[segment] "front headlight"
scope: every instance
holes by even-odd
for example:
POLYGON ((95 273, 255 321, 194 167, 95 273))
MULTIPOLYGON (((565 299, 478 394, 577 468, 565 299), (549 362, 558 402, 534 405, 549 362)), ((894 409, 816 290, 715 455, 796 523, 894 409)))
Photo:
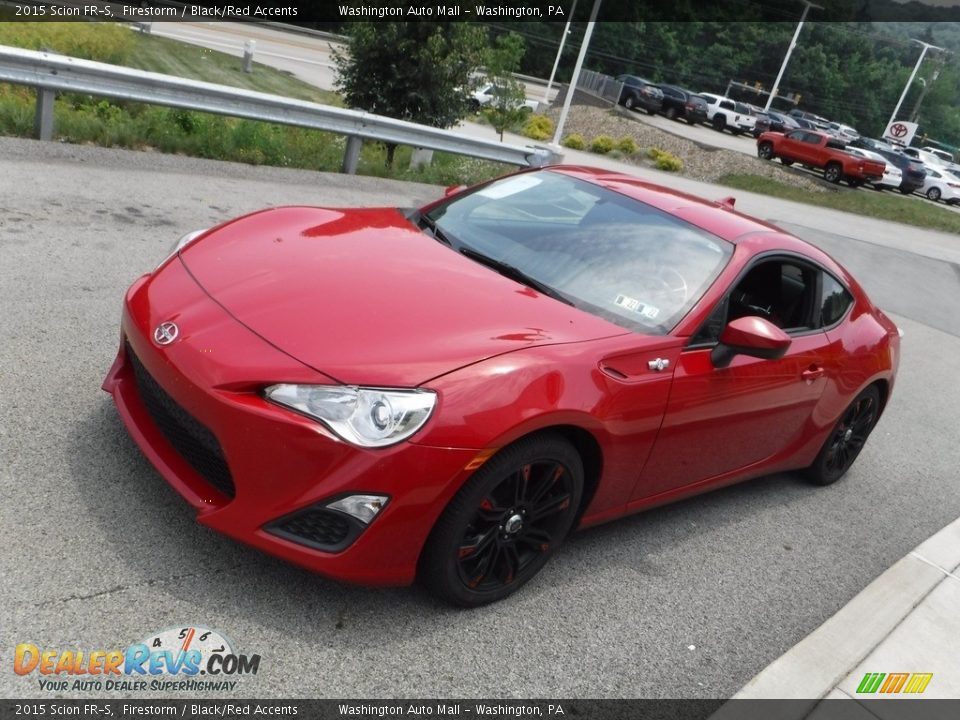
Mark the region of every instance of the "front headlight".
POLYGON ((267 399, 318 420, 347 442, 363 447, 384 447, 404 440, 416 433, 428 420, 436 404, 436 393, 426 390, 408 390, 312 385, 277 384, 266 388, 265 395, 267 399))
POLYGON ((171 250, 167 255, 157 266, 158 268, 168 261, 172 257, 185 247, 195 239, 208 230, 206 229, 201 229, 188 233, 183 236, 176 242, 171 250))

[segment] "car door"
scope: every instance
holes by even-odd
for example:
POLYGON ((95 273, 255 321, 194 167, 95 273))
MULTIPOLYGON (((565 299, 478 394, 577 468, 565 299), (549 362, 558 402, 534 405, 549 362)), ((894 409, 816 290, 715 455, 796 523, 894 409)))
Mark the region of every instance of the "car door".
POLYGON ((838 372, 829 336, 818 326, 822 275, 816 267, 792 256, 767 257, 750 267, 731 291, 721 301, 705 324, 680 355, 674 376, 674 383, 661 429, 632 496, 635 501, 729 474, 734 475, 779 453, 801 437, 828 382, 838 372), (782 358, 774 360, 737 355, 727 368, 715 368, 710 356, 722 328, 732 319, 749 315, 765 317, 790 335, 793 342, 782 358))
POLYGON ((784 146, 781 154, 783 154, 796 161, 804 163, 808 163, 813 161, 812 145, 811 140, 818 141, 818 136, 803 130, 797 130, 786 133, 785 137, 784 146))

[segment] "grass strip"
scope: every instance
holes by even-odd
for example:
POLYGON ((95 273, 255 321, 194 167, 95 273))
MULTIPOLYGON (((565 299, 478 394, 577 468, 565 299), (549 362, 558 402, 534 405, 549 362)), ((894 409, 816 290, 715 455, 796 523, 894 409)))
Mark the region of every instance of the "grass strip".
POLYGON ((885 220, 893 221, 910 225, 953 233, 960 233, 960 214, 926 200, 904 197, 897 191, 856 190, 839 188, 831 192, 813 192, 764 177, 750 174, 728 174, 719 178, 718 182, 723 185, 751 192, 885 220))
MULTIPOLYGON (((88 95, 64 93, 55 98, 55 137, 63 142, 163 152, 219 160, 333 172, 340 171, 346 140, 342 135, 318 130, 235 118, 140 103, 108 100, 88 95)), ((316 88, 283 71, 255 63, 253 73, 243 73, 239 57, 161 37, 137 33, 122 25, 106 23, 0 23, 0 44, 54 51, 78 57, 332 105, 343 106, 338 94, 316 88)), ((365 142, 358 167, 358 174, 444 185, 473 184, 510 172, 514 166, 446 153, 436 152, 432 163, 419 169, 409 169, 410 147, 398 147, 392 168, 386 166, 386 147, 381 143, 365 142)), ((0 84, 0 134, 31 137, 36 96, 32 88, 0 84)))

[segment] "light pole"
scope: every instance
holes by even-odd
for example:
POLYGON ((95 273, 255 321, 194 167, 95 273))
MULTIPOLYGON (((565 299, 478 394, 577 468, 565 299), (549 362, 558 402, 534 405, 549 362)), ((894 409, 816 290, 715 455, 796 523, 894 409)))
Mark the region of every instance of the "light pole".
POLYGON ((569 18, 565 26, 561 39, 554 65, 549 79, 543 101, 545 105, 549 105, 549 95, 555 75, 557 69, 560 61, 566 38, 570 31, 570 27, 578 0, 574 0, 569 13, 569 18))
POLYGON ((579 77, 595 24, 597 14, 602 0, 595 0, 587 25, 585 33, 561 112, 556 129, 552 144, 555 147, 559 147, 559 143, 572 100, 576 89, 579 77))
POLYGON ((928 50, 932 49, 944 51, 944 49, 917 39, 911 39, 911 41, 922 45, 923 49, 913 70, 907 82, 888 123, 888 128, 896 119, 896 117, 913 81, 928 50))
POLYGON ((823 9, 822 6, 817 5, 807 0, 803 0, 805 6, 799 22, 785 56, 765 106, 764 109, 765 112, 769 110, 773 100, 779 91, 779 85, 790 59, 793 50, 795 46, 806 17, 811 8, 823 9))

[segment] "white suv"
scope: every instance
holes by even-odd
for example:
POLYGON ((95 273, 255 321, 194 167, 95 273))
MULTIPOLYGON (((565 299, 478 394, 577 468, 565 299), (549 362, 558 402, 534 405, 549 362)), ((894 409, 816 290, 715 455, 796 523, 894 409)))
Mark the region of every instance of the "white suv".
POLYGON ((730 129, 732 133, 738 135, 744 132, 752 132, 755 125, 756 120, 743 105, 729 98, 709 93, 697 93, 707 101, 707 119, 714 129, 722 132, 725 129, 730 129))

